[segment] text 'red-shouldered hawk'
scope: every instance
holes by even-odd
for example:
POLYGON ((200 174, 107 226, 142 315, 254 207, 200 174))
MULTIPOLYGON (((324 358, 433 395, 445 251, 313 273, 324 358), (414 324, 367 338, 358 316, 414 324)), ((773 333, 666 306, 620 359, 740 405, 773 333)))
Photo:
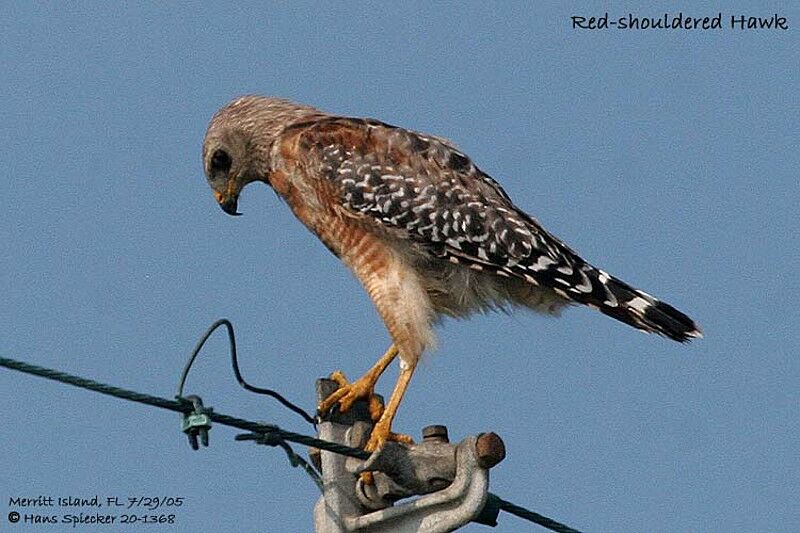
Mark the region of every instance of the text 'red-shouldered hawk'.
POLYGON ((244 95, 219 110, 212 119, 204 141, 203 159, 206 175, 220 206, 227 213, 236 216, 239 193, 250 182, 261 181, 270 185, 288 204, 297 218, 357 275, 391 334, 393 345, 364 376, 350 385, 341 373, 333 373, 341 387, 318 407, 323 414, 336 404, 346 411, 357 398, 371 398, 370 409, 376 423, 366 449, 373 450, 390 437, 391 422, 422 352, 434 343, 432 327, 442 316, 463 317, 475 312, 518 307, 554 314, 567 304, 583 304, 634 327, 682 342, 702 335, 697 325, 680 311, 590 265, 513 203, 500 186, 446 139, 392 126, 375 120, 329 115, 314 108, 277 98, 244 95), (399 354, 401 371, 385 410, 372 397, 375 383, 390 362, 399 354))

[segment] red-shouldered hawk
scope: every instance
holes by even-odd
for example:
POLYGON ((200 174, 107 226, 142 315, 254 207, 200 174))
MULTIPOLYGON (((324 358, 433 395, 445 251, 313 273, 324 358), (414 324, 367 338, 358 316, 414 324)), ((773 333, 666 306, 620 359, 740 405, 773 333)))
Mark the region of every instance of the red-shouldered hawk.
POLYGON ((339 373, 334 373, 342 388, 319 405, 322 413, 338 403, 344 411, 359 397, 372 397, 375 382, 392 360, 399 355, 401 372, 385 410, 373 402, 369 402, 376 424, 366 449, 373 450, 392 435, 391 423, 422 352, 434 343, 432 327, 442 316, 462 317, 478 312, 522 306, 553 315, 570 303, 581 303, 637 328, 683 342, 702 334, 695 322, 676 309, 590 265, 513 203, 501 187, 447 140, 371 120, 330 115, 308 106, 276 98, 244 96, 221 108, 212 119, 204 141, 203 159, 206 175, 220 206, 227 213, 236 216, 238 195, 249 182, 262 181, 270 185, 296 215, 362 282, 390 333, 393 344, 376 365, 352 385, 339 373))

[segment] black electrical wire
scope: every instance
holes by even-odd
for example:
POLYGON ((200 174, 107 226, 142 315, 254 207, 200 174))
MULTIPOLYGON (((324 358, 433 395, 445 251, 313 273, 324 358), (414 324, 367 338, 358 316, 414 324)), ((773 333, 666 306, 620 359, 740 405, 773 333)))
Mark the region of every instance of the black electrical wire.
POLYGON ((233 371, 238 383, 247 390, 255 393, 269 396, 275 399, 286 407, 299 415, 316 428, 316 419, 310 415, 303 409, 290 401, 274 390, 254 386, 245 381, 239 369, 238 358, 234 329, 232 323, 227 319, 223 318, 214 322, 205 332, 196 345, 182 372, 177 389, 177 397, 183 397, 183 389, 190 370, 201 349, 214 331, 221 326, 225 326, 228 336, 233 371))
MULTIPOLYGON (((0 358, 0 366, 119 398, 161 408, 188 415, 196 410, 198 403, 182 396, 186 379, 193 363, 202 347, 213 332, 222 325, 226 326, 230 343, 233 368, 239 383, 246 389, 261 394, 269 395, 313 424, 314 418, 276 392, 247 384, 239 372, 233 326, 227 319, 219 319, 208 329, 197 344, 184 368, 179 382, 177 400, 171 400, 113 386, 78 376, 8 358, 0 358)), ((364 460, 372 455, 363 450, 284 430, 275 425, 255 422, 223 414, 208 409, 203 412, 211 420, 220 424, 249 431, 252 435, 239 435, 236 440, 252 440, 258 443, 283 448, 291 464, 303 468, 321 490, 322 486, 318 475, 308 463, 294 452, 285 440, 331 452, 364 460)), ((489 493, 487 505, 500 509, 559 533, 581 533, 570 527, 489 493)))
MULTIPOLYGON (((78 376, 8 358, 0 358, 0 366, 49 379, 115 397, 161 408, 185 414, 191 413, 194 408, 192 402, 182 398, 177 401, 116 387, 78 376)), ((371 454, 363 450, 284 430, 275 425, 258 423, 212 411, 206 414, 212 421, 225 425, 264 435, 274 435, 281 439, 360 459, 368 459, 371 454)), ((502 499, 490 492, 488 500, 500 509, 540 525, 550 530, 562 533, 579 533, 578 531, 556 521, 502 499)))

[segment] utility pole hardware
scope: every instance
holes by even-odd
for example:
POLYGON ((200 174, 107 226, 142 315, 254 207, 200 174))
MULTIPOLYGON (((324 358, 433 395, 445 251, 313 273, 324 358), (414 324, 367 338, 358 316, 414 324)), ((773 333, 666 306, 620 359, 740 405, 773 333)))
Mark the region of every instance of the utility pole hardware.
MULTIPOLYGON (((472 521, 495 526, 499 508, 487 508, 489 470, 506 456, 502 439, 492 432, 466 438, 457 444, 449 444, 446 426, 427 426, 423 431, 422 443, 408 445, 389 441, 366 461, 330 452, 313 449, 309 454, 322 475, 323 494, 314 508, 315 533, 334 533, 357 532, 436 533, 453 531, 472 521), (366 484, 360 478, 360 473, 372 471, 374 483, 366 484)), ((358 401, 344 415, 336 409, 318 427, 319 438, 353 447, 363 447, 372 429, 372 424, 365 401, 358 401)), ((320 402, 339 386, 332 380, 320 379, 317 383, 317 397, 320 402)))

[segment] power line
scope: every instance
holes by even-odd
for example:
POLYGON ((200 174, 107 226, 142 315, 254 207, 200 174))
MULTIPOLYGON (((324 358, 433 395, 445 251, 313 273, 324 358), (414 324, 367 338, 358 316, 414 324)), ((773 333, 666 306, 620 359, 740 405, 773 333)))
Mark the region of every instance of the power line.
MULTIPOLYGON (((186 415, 192 414, 195 408, 192 402, 183 398, 172 400, 106 384, 86 378, 8 358, 0 358, 0 366, 122 399, 157 407, 186 415)), ((282 440, 289 441, 364 460, 369 458, 371 454, 363 450, 285 430, 275 425, 255 422, 216 412, 207 407, 204 413, 211 420, 220 424, 241 429, 266 436, 264 444, 276 445, 282 440)), ((549 518, 519 506, 490 493, 487 505, 495 505, 500 509, 559 533, 581 533, 576 530, 549 518)))
POLYGON ((493 493, 489 493, 486 505, 495 505, 506 512, 535 523, 558 533, 580 533, 580 531, 542 515, 503 499, 493 493))
MULTIPOLYGON (((115 397, 161 408, 184 414, 191 414, 195 408, 191 402, 184 400, 171 400, 105 384, 89 379, 47 368, 7 358, 0 358, 0 365, 11 369, 38 376, 115 397)), ((360 459, 369 459, 370 453, 350 447, 285 430, 275 425, 255 422, 227 415, 209 410, 206 414, 211 420, 220 424, 245 430, 253 433, 272 434, 285 440, 360 459)))

